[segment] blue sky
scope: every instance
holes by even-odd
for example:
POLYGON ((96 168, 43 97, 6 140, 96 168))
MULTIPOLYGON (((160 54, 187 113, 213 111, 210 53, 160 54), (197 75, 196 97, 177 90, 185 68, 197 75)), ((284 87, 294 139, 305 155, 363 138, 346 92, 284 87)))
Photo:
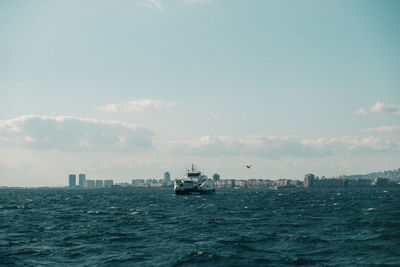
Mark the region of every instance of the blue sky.
POLYGON ((140 0, 122 1, 0 1, 0 185, 66 185, 68 173, 86 172, 89 178, 112 178, 118 181, 128 181, 132 178, 159 178, 166 169, 176 178, 193 162, 208 175, 218 172, 224 178, 282 178, 301 179, 306 172, 329 176, 399 168, 400 150, 400 24, 398 1, 314 1, 140 0), (242 166, 251 162, 254 168, 247 170, 242 166))

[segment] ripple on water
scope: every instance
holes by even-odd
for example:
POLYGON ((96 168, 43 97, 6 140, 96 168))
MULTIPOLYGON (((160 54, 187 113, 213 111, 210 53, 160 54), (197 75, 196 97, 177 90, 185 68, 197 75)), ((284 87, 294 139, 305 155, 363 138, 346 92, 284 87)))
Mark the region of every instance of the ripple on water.
POLYGON ((400 190, 347 190, 335 191, 279 190, 243 189, 237 190, 221 189, 213 196, 176 196, 168 189, 78 190, 52 189, 42 190, 20 190, 0 189, 0 265, 85 265, 196 266, 301 265, 312 266, 331 265, 342 266, 360 263, 380 265, 388 264, 400 265, 397 249, 400 244, 400 218, 398 208, 400 201, 400 190))

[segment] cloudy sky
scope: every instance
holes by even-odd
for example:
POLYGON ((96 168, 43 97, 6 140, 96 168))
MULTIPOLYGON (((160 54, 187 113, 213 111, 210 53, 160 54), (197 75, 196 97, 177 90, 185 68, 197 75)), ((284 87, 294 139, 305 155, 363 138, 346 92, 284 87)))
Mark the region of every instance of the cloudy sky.
POLYGON ((113 179, 121 182, 136 178, 161 178, 164 171, 170 171, 173 178, 178 177, 194 162, 208 177, 217 172, 224 178, 279 178, 302 179, 305 173, 332 176, 400 168, 400 1, 324 1, 208 0, 14 1, 0 1, 0 184, 21 186, 66 185, 68 173, 86 173, 88 179, 113 179), (253 164, 251 169, 244 168, 242 164, 253 164))

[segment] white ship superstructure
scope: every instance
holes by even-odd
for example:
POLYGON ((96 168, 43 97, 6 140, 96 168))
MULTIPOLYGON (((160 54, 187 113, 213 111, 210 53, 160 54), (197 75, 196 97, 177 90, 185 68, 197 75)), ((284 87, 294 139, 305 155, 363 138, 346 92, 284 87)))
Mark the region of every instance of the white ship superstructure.
POLYGON ((194 193, 201 194, 209 194, 215 192, 215 188, 213 180, 204 175, 203 176, 199 170, 195 170, 193 163, 192 168, 185 173, 184 177, 180 179, 176 179, 174 183, 174 190, 176 194, 190 194, 194 193))

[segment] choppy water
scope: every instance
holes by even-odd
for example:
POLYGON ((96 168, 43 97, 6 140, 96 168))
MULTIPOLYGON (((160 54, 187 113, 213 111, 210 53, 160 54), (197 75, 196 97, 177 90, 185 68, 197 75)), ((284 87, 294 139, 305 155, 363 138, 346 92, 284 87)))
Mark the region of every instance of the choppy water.
POLYGON ((0 189, 0 265, 13 264, 60 266, 80 265, 165 266, 232 266, 255 265, 269 266, 284 265, 334 265, 339 266, 400 265, 400 190, 387 189, 311 191, 303 190, 286 190, 272 191, 264 189, 218 190, 217 195, 195 196, 178 196, 173 194, 172 189, 153 189, 70 190, 66 189, 0 189))

